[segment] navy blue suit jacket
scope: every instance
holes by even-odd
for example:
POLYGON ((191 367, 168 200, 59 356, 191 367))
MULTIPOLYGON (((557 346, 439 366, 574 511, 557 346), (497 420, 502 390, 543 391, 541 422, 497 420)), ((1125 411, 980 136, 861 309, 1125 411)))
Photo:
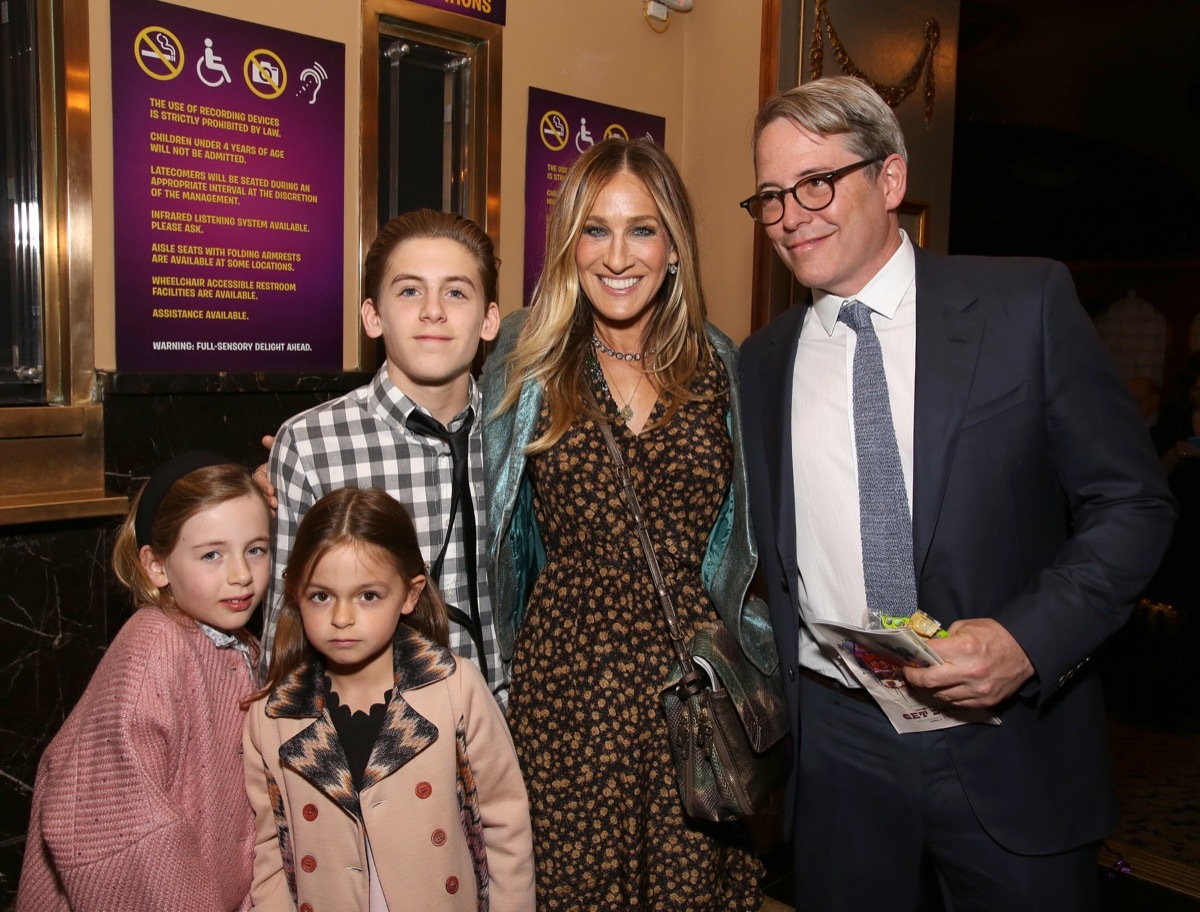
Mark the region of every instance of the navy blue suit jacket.
MULTIPOLYGON (((1081 306, 1064 265, 1046 260, 943 257, 916 250, 917 319, 913 502, 914 561, 920 607, 947 626, 960 618, 989 617, 1001 623, 1026 650, 1037 675, 998 709, 1002 726, 967 725, 946 731, 958 775, 983 826, 1004 848, 1027 855, 1059 852, 1105 837, 1116 817, 1099 680, 1088 661, 1100 644, 1126 621, 1132 601, 1155 569, 1170 533, 1175 510, 1142 422, 1081 306)), ((792 718, 797 718, 798 604, 791 431, 792 381, 798 338, 807 304, 792 308, 743 343, 741 365, 743 416, 753 518, 792 718)))

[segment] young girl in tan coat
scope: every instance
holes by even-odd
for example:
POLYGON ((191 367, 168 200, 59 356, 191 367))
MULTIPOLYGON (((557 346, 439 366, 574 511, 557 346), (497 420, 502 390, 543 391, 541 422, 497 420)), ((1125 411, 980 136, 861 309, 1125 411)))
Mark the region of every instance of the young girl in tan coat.
POLYGON ((446 608, 428 579, 413 524, 404 508, 383 490, 341 489, 323 497, 307 513, 298 530, 285 575, 285 599, 278 623, 270 673, 248 714, 243 748, 247 786, 256 816, 257 837, 251 896, 256 909, 308 912, 381 912, 408 909, 533 912, 534 890, 531 832, 526 792, 505 722, 478 669, 449 652, 446 608))

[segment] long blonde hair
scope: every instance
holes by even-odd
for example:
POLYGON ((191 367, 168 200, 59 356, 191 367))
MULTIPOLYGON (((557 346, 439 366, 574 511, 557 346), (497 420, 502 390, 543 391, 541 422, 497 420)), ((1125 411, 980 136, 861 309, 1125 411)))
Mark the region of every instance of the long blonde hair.
POLYGON ((681 402, 694 398, 689 388, 703 360, 712 357, 705 334, 706 307, 702 293, 694 211, 679 171, 664 150, 648 140, 612 138, 596 143, 569 168, 550 215, 544 268, 534 292, 531 312, 507 364, 505 393, 495 412, 501 413, 514 406, 525 381, 541 382, 551 418, 547 432, 530 443, 526 451, 531 454, 549 449, 581 414, 605 421, 588 392, 583 367, 592 347, 593 323, 592 306, 582 291, 574 254, 587 218, 603 188, 618 174, 627 173, 639 180, 655 202, 668 235, 678 255, 678 272, 665 278, 656 295, 644 346, 656 353, 648 369, 666 405, 661 424, 669 421, 681 402))

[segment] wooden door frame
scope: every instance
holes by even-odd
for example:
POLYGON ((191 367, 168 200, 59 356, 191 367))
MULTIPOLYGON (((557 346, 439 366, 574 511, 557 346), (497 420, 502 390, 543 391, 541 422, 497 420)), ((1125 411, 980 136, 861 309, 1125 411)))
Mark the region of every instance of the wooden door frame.
MULTIPOLYGON (((760 63, 759 103, 798 84, 800 46, 799 35, 802 19, 804 0, 763 0, 760 63)), ((756 225, 754 231, 751 331, 757 330, 794 303, 795 283, 791 273, 775 254, 762 225, 756 225)))

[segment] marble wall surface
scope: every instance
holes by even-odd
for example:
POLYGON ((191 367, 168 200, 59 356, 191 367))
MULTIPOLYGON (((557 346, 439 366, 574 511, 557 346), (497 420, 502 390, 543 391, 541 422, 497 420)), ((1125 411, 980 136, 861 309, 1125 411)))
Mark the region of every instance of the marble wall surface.
POLYGON ((86 686, 91 673, 128 611, 111 585, 109 563, 112 521, 90 520, 85 522, 8 528, 0 538, 0 580, 4 581, 3 606, 0 610, 0 864, 0 908, 16 887, 38 758, 86 686))
MULTIPOLYGON (((0 528, 0 581, 4 581, 0 614, 0 911, 11 903, 19 874, 38 760, 82 692, 102 654, 131 609, 128 598, 112 578, 110 553, 119 518, 69 521, 0 528)), ((110 492, 133 494, 158 464, 189 449, 211 449, 251 466, 266 460, 259 440, 289 416, 367 381, 370 375, 309 376, 305 375, 103 375, 105 401, 105 469, 110 492)))

